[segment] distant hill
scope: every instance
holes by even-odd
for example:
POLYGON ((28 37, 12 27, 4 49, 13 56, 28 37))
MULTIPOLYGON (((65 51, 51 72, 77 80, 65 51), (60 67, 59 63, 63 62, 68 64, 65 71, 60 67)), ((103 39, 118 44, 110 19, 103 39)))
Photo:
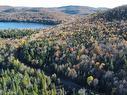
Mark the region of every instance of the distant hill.
POLYGON ((85 6, 62 6, 64 7, 59 7, 57 8, 58 10, 67 14, 76 15, 86 15, 98 12, 99 11, 104 11, 108 9, 109 8, 96 8, 85 6))
POLYGON ((118 20, 116 21, 120 20, 119 21, 123 20, 127 20, 127 5, 122 5, 124 6, 120 6, 106 11, 102 13, 100 13, 95 17, 99 19, 102 18, 102 19, 107 21, 111 21, 118 20))
POLYGON ((0 6, 0 12, 1 12, 8 9, 13 8, 10 6, 0 6))
POLYGON ((14 21, 18 22, 16 21, 31 22, 37 22, 47 24, 58 24, 62 22, 68 21, 69 17, 69 15, 63 13, 58 11, 49 11, 49 9, 45 8, 39 8, 23 7, 16 7, 4 6, 0 6, 0 21, 14 21))
POLYGON ((104 11, 108 9, 106 8, 95 8, 84 6, 70 6, 56 7, 50 8, 34 7, 18 7, 4 6, 0 6, 0 21, 19 21, 36 22, 40 22, 46 24, 57 24, 71 20, 69 21, 72 21, 75 17, 76 16, 78 15, 82 16, 91 14, 96 13, 99 11, 104 11))
POLYGON ((99 11, 104 11, 108 9, 109 8, 100 8, 102 7, 98 8, 91 7, 85 6, 74 6, 70 5, 70 6, 55 7, 49 8, 45 8, 39 7, 35 8, 29 7, 18 7, 4 6, 0 6, 0 12, 22 12, 20 11, 24 12, 22 11, 27 12, 25 11, 30 12, 43 12, 45 9, 45 11, 54 12, 59 12, 71 15, 87 15, 93 13, 95 13, 99 11))

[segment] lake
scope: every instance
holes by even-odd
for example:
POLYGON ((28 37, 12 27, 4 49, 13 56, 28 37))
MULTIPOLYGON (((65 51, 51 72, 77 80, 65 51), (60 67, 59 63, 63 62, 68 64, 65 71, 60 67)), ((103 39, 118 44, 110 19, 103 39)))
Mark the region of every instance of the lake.
POLYGON ((50 27, 52 26, 50 25, 46 25, 39 23, 35 23, 21 22, 0 22, 0 29, 44 29, 50 27))

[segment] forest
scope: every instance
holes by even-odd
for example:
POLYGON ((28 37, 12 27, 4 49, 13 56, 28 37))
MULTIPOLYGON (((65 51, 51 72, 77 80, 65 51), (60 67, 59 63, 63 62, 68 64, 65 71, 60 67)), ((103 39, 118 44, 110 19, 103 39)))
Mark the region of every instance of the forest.
POLYGON ((3 95, 64 95, 127 95, 127 20, 122 18, 127 18, 126 13, 121 12, 127 12, 122 9, 127 10, 127 7, 123 6, 115 9, 112 9, 114 13, 110 14, 110 10, 106 11, 104 16, 105 20, 102 20, 103 17, 101 17, 102 13, 98 14, 94 14, 87 17, 77 18, 73 21, 66 23, 60 24, 55 27, 50 28, 42 30, 22 29, 24 30, 16 29, 4 30, 0 30, 0 41, 1 39, 0 48, 0 94, 3 95), (112 14, 118 14, 120 10, 120 16, 113 17, 112 14), (4 41, 4 43, 1 42, 4 41))

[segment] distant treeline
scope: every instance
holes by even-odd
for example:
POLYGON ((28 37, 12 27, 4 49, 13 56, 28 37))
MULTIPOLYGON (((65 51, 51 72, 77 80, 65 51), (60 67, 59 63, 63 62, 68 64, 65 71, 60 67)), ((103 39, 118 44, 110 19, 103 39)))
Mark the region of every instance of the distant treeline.
POLYGON ((100 19, 100 18, 106 21, 112 21, 117 20, 115 21, 121 20, 119 21, 123 20, 127 20, 127 5, 123 6, 121 6, 116 8, 110 9, 112 10, 107 10, 107 11, 99 14, 94 18, 95 20, 95 18, 100 19))

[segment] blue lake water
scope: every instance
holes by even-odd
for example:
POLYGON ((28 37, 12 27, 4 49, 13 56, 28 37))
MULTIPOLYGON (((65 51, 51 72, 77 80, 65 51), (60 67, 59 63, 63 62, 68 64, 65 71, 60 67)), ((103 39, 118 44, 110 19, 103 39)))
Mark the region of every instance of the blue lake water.
POLYGON ((38 23, 34 23, 20 22, 0 22, 0 29, 44 29, 50 27, 52 26, 50 25, 46 25, 38 23))

